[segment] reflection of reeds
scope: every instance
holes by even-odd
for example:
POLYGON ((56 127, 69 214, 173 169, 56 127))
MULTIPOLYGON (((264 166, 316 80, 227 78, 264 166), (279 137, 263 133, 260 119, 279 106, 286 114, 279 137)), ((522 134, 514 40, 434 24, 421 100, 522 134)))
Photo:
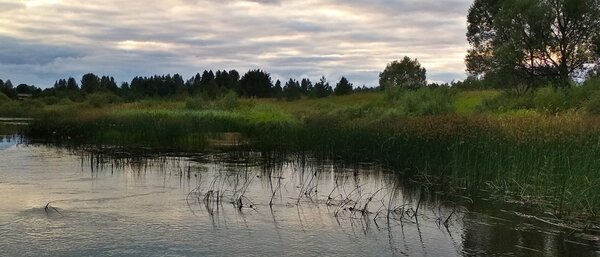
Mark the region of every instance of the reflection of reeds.
MULTIPOLYGON (((380 226, 388 208, 388 228, 392 228, 396 222, 400 224, 407 222, 416 226, 415 219, 404 216, 407 211, 417 206, 417 194, 405 188, 403 184, 394 182, 396 177, 387 175, 383 176, 373 172, 358 172, 356 166, 351 170, 341 166, 336 168, 327 162, 296 156, 284 158, 267 154, 263 155, 255 153, 235 153, 207 155, 189 157, 156 155, 143 155, 137 156, 133 153, 124 153, 118 149, 105 149, 106 153, 94 152, 82 156, 82 166, 86 167, 92 162, 94 173, 130 171, 137 173, 157 172, 164 176, 178 176, 180 180, 195 182, 185 199, 191 212, 199 216, 205 215, 216 227, 226 223, 228 216, 226 208, 231 208, 244 220, 248 210, 258 213, 267 205, 275 221, 278 208, 288 208, 289 203, 275 201, 277 194, 281 195, 280 199, 294 199, 299 195, 304 200, 297 206, 299 221, 303 227, 306 218, 302 212, 303 208, 314 210, 324 205, 340 226, 360 227, 363 234, 368 234, 373 223, 377 229, 388 229, 380 226), (189 161, 197 158, 201 164, 189 161), (405 200, 416 204, 404 204, 405 200), (327 170, 333 171, 328 177, 327 170), (285 185, 282 181, 291 182, 285 185)), ((430 210, 426 209, 418 213, 424 217, 433 214, 430 210)), ((422 197, 422 202, 429 201, 427 197, 422 197)), ((186 183, 180 183, 185 187, 186 183)))
POLYGON ((51 205, 52 202, 48 202, 44 207, 44 209, 45 213, 49 215, 51 211, 53 211, 57 213, 61 216, 63 216, 63 214, 56 208, 52 206, 51 205))

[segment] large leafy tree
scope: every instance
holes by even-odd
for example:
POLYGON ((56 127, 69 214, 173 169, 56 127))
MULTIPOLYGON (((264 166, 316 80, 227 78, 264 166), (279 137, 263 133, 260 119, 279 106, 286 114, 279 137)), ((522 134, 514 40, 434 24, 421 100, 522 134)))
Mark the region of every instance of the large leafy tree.
POLYGON ((56 81, 53 87, 55 88, 53 89, 62 90, 66 90, 67 86, 67 81, 64 79, 58 79, 60 80, 56 81))
POLYGON ((271 96, 273 84, 271 80, 270 74, 264 71, 256 69, 258 70, 251 70, 246 73, 242 77, 239 82, 238 93, 240 95, 249 97, 266 98, 271 96))
POLYGON ((421 87, 427 86, 426 77, 426 69, 421 67, 421 66, 417 59, 413 60, 406 56, 400 61, 394 61, 388 64, 384 71, 379 75, 379 84, 382 89, 388 87, 397 86, 405 88, 414 89, 421 87))
POLYGON ((475 0, 469 11, 467 38, 471 46, 466 58, 467 71, 474 76, 496 79, 503 84, 517 86, 525 90, 549 81, 561 86, 568 86, 574 73, 582 70, 586 64, 598 64, 600 59, 600 0, 475 0))
POLYGON ((12 99, 16 99, 17 97, 17 92, 12 83, 9 79, 5 82, 3 82, 0 78, 0 92, 4 93, 7 96, 12 99))
MULTIPOLYGON (((105 90, 111 91, 115 93, 119 92, 118 91, 118 87, 113 77, 106 76, 102 76, 100 80, 100 89, 105 90)), ((66 81, 65 83, 65 88, 66 86, 66 81)))
POLYGON ((237 70, 230 70, 229 72, 230 82, 227 86, 227 89, 233 90, 237 90, 240 78, 240 75, 237 70))
POLYGON ((92 73, 88 73, 88 74, 83 75, 81 81, 81 89, 87 93, 92 93, 96 91, 100 88, 100 78, 96 75, 92 73))
POLYGON ((79 87, 76 80, 73 77, 69 77, 67 81, 67 86, 66 86, 68 90, 76 91, 79 90, 79 87))
POLYGON ((16 88, 17 93, 20 94, 28 94, 39 95, 42 91, 41 89, 36 87, 37 86, 24 84, 19 84, 16 88))

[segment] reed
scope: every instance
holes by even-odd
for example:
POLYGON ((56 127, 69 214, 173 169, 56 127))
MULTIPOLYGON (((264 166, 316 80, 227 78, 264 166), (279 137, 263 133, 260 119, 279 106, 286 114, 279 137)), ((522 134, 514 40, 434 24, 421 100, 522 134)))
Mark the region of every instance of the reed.
MULTIPOLYGON (((95 108, 55 110, 35 121, 25 132, 29 137, 78 144, 136 146, 185 150, 199 150, 210 147, 211 139, 222 137, 226 133, 240 134, 239 148, 266 152, 297 153, 309 152, 322 158, 338 158, 349 162, 372 161, 383 163, 422 182, 460 190, 465 196, 476 195, 482 190, 494 192, 498 196, 514 198, 567 216, 577 212, 595 216, 600 209, 600 175, 600 118, 580 112, 556 112, 536 111, 537 107, 522 112, 492 113, 475 113, 474 97, 501 97, 492 93, 464 95, 446 91, 427 96, 422 92, 393 97, 372 93, 333 98, 329 101, 311 99, 292 102, 269 100, 239 100, 234 99, 220 100, 222 104, 210 104, 205 108, 191 108, 183 102, 140 103, 118 104, 95 108), (461 105, 451 104, 440 109, 431 108, 431 103, 460 100, 469 102, 461 105), (457 114, 449 110, 458 106, 465 112, 457 114)), ((543 106, 543 98, 554 93, 548 91, 538 96, 538 104, 543 106)), ((307 186, 306 193, 313 189, 307 186)))

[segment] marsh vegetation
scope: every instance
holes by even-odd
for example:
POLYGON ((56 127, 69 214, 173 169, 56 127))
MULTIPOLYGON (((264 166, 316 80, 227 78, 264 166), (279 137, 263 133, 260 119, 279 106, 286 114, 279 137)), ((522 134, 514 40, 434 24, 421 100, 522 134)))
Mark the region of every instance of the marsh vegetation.
MULTIPOLYGON (((592 79, 583 85, 570 88, 542 88, 524 95, 492 90, 469 90, 451 87, 427 87, 414 90, 393 87, 379 92, 363 92, 325 98, 304 98, 296 101, 240 98, 233 94, 226 94, 213 100, 197 97, 182 99, 150 99, 132 102, 120 100, 97 107, 86 102, 66 104, 43 104, 28 116, 37 117, 23 132, 33 140, 69 145, 105 146, 110 145, 134 148, 147 147, 180 151, 198 151, 217 148, 237 149, 284 154, 309 153, 324 159, 333 158, 352 163, 371 161, 393 168, 408 177, 422 183, 440 186, 449 192, 457 191, 466 197, 472 197, 484 192, 493 192, 496 197, 535 206, 564 219, 595 218, 600 208, 597 173, 600 168, 598 145, 600 138, 600 119, 595 116, 599 83, 592 79)), ((28 102, 15 102, 5 104, 20 107, 28 102)))

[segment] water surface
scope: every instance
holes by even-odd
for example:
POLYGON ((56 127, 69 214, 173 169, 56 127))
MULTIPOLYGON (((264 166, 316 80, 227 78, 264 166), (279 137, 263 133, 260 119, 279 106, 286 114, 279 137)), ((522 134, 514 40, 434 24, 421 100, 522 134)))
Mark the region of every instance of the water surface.
POLYGON ((522 214, 522 207, 479 199, 470 199, 414 185, 397 173, 369 163, 351 165, 296 156, 272 158, 256 153, 211 152, 188 155, 143 155, 120 152, 104 155, 40 145, 21 145, 16 137, 0 137, 0 256, 341 256, 600 256, 598 238, 591 233, 581 233, 564 227, 548 224, 522 214))

